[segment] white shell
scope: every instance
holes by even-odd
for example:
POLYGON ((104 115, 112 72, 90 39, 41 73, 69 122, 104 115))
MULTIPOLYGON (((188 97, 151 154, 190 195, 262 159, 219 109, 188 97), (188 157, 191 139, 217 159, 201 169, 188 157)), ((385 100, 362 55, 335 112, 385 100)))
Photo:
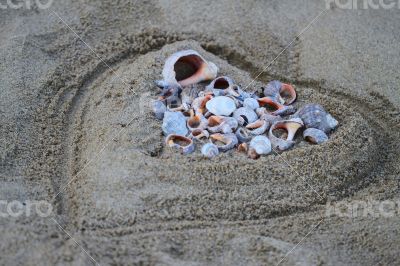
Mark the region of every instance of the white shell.
POLYGON ((241 107, 234 112, 233 117, 237 120, 240 125, 244 125, 246 123, 244 122, 251 123, 255 122, 258 118, 257 114, 251 109, 247 107, 241 107), (246 120, 242 117, 245 117, 247 121, 244 121, 246 120))
POLYGON ((269 139, 267 137, 263 136, 257 136, 253 138, 250 143, 250 149, 254 149, 258 155, 265 155, 271 153, 272 149, 271 143, 269 139))
POLYGON ((260 107, 258 101, 256 99, 252 98, 246 98, 243 103, 243 107, 247 107, 253 110, 255 110, 260 107))
POLYGON ((207 157, 210 158, 217 156, 219 154, 219 150, 217 146, 215 144, 211 143, 207 143, 202 147, 201 152, 202 154, 207 157))
POLYGON ((206 103, 206 107, 209 112, 215 115, 225 116, 229 116, 230 115, 236 110, 236 106, 234 100, 228 97, 224 96, 219 96, 212 99, 206 103))

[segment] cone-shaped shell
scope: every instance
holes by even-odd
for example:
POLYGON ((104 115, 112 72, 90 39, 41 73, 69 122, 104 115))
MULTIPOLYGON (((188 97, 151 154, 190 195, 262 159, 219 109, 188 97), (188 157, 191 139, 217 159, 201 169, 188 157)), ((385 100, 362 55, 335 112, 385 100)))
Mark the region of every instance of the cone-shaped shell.
POLYGON ((295 115, 302 119, 306 128, 314 128, 319 129, 327 133, 328 133, 337 127, 338 121, 329 114, 325 110, 321 105, 317 104, 308 104, 301 108, 295 115))

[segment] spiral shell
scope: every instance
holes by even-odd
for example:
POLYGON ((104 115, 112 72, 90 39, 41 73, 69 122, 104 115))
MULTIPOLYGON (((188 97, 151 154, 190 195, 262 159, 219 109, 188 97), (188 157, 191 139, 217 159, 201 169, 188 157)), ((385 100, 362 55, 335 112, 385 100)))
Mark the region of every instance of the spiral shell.
POLYGON ((324 131, 318 129, 312 128, 307 128, 303 133, 303 135, 304 139, 314 144, 320 144, 325 142, 328 141, 328 137, 325 133, 324 131))
POLYGON ((172 135, 168 135, 166 139, 166 145, 171 148, 176 149, 177 149, 183 154, 189 154, 195 151, 195 146, 194 142, 191 139, 184 136, 175 134, 170 134, 172 135))
POLYGON ((207 130, 203 129, 195 129, 190 133, 189 138, 191 138, 198 141, 204 141, 208 139, 209 137, 209 132, 207 130))
POLYGON ((270 113, 273 115, 281 115, 283 116, 292 114, 296 112, 296 110, 294 106, 288 105, 284 105, 275 101, 273 98, 269 97, 265 97, 258 99, 258 101, 261 107, 266 106, 270 107, 273 111, 270 113))
POLYGON ((246 129, 248 129, 250 133, 250 135, 255 136, 264 134, 269 128, 271 124, 264 120, 260 119, 246 126, 246 129))
POLYGON ((218 116, 210 116, 208 119, 208 127, 207 129, 212 133, 219 133, 217 132, 226 133, 232 133, 238 127, 238 123, 237 122, 234 118, 230 117, 218 116))
POLYGON ((248 142, 252 139, 252 135, 251 137, 249 130, 245 129, 247 128, 239 127, 236 131, 236 133, 235 133, 238 139, 239 143, 244 143, 248 142))
POLYGON ((255 122, 258 118, 257 114, 251 109, 247 107, 242 107, 238 109, 233 113, 233 116, 238 122, 240 126, 247 125, 248 123, 252 123, 255 122))
POLYGON ((201 150, 201 152, 204 156, 208 158, 212 158, 218 155, 219 154, 219 150, 217 146, 215 144, 211 143, 207 143, 205 144, 204 144, 201 150))
POLYGON ((297 96, 296 92, 292 85, 280 82, 281 81, 274 80, 267 84, 267 85, 264 89, 264 95, 271 98, 276 102, 281 103, 279 104, 289 105, 293 103, 296 100, 297 96), (287 96, 285 95, 289 96, 287 100, 284 99, 283 96, 287 96))
POLYGON ((308 104, 301 108, 296 114, 303 121, 306 128, 315 128, 323 131, 326 133, 328 133, 336 128, 339 122, 329 114, 325 110, 321 105, 317 104, 308 104))
POLYGON ((210 140, 218 147, 219 151, 225 152, 229 150, 234 148, 238 143, 238 140, 235 134, 223 134, 217 133, 210 136, 210 140))
POLYGON ((269 131, 269 138, 272 144, 273 148, 278 150, 281 151, 287 150, 294 146, 295 142, 293 140, 298 129, 300 129, 304 125, 300 118, 296 118, 292 119, 275 122, 271 127, 269 131), (286 138, 277 137, 274 133, 275 128, 276 129, 282 129, 286 130, 287 134, 286 138))
POLYGON ((269 154, 272 150, 271 143, 269 139, 267 137, 263 136, 256 136, 251 140, 248 153, 249 157, 253 159, 257 159, 260 155, 265 155, 269 154))

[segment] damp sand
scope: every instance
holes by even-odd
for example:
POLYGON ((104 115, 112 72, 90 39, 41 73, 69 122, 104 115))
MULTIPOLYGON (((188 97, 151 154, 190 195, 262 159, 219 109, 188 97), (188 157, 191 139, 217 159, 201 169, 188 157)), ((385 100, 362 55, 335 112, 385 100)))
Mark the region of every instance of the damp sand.
MULTIPOLYGON (((358 18, 341 10, 333 10, 276 59, 271 67, 257 76, 282 50, 323 6, 312 2, 307 5, 285 1, 268 5, 257 3, 198 3, 196 10, 179 1, 133 4, 127 3, 111 4, 106 1, 83 6, 73 2, 54 4, 53 8, 88 42, 112 70, 97 58, 49 11, 16 11, 16 17, 2 16, 2 49, 1 132, 2 144, 1 197, 7 200, 43 200, 55 203, 52 217, 43 218, 36 215, 2 218, 1 261, 5 264, 53 264, 90 265, 93 261, 59 227, 58 222, 99 264, 202 265, 274 265, 282 261, 282 265, 366 265, 396 263, 398 250, 398 217, 362 217, 346 218, 326 216, 326 202, 347 202, 353 200, 398 200, 397 180, 399 171, 399 95, 392 90, 398 74, 391 75, 396 59, 382 47, 391 47, 391 29, 369 28, 362 23, 369 18, 368 10, 358 18), (328 142, 318 146, 305 143, 299 134, 295 149, 279 154, 272 154, 255 161, 233 150, 212 160, 204 159, 198 152, 185 157, 164 148, 161 124, 152 114, 149 103, 159 92, 153 81, 160 78, 164 60, 174 51, 191 48, 220 67, 220 74, 230 76, 250 92, 274 78, 294 84, 298 93, 297 108, 311 101, 322 105, 341 123, 328 142), (343 33, 348 32, 361 37, 363 31, 377 31, 367 42, 343 33), (280 14, 291 15, 286 27, 276 21, 280 14), (351 22, 358 31, 345 27, 351 22), (383 42, 377 49, 374 38, 383 42), (220 10, 219 16, 213 16, 213 10, 220 10), (345 47, 358 47, 358 52, 345 47)), ((388 19, 385 13, 377 11, 372 20, 388 19)))

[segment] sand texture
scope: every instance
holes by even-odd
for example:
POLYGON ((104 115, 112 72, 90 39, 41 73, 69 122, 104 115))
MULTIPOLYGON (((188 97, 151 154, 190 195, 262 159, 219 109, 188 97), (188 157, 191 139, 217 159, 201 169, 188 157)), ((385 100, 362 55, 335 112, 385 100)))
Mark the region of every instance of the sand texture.
POLYGON ((327 203, 357 200, 400 201, 399 177, 400 169, 400 75, 398 69, 400 58, 400 10, 345 10, 334 8, 326 12, 303 34, 296 38, 312 19, 325 9, 325 2, 316 0, 238 1, 55 1, 49 10, 0 10, 0 200, 17 201, 43 200, 53 203, 53 214, 45 218, 35 215, 0 218, 0 265, 93 265, 95 260, 99 265, 277 265, 400 265, 400 214, 392 217, 359 216, 351 218, 326 215, 327 203), (220 67, 219 74, 230 76, 250 93, 275 78, 293 84, 298 94, 297 108, 311 102, 322 104, 340 123, 328 142, 318 146, 309 144, 297 136, 295 149, 253 160, 233 150, 211 160, 203 158, 198 150, 186 157, 165 148, 160 122, 152 114, 149 102, 160 93, 153 81, 160 79, 163 65, 169 55, 181 49, 193 49, 220 67))

